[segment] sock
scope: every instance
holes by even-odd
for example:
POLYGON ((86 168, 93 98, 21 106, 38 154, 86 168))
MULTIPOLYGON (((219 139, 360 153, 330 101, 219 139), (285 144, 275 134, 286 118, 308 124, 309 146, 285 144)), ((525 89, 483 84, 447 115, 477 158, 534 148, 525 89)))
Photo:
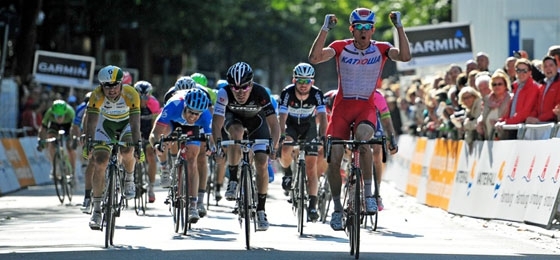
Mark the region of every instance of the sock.
POLYGON ((203 205, 205 193, 206 193, 206 190, 203 190, 199 189, 198 192, 198 200, 197 205, 203 205))
POLYGON ((216 191, 219 192, 220 192, 222 185, 223 184, 217 184, 216 187, 216 191))
POLYGON ((332 197, 334 206, 334 211, 341 212, 343 211, 343 207, 341 201, 340 195, 338 196, 334 196, 332 197))
POLYGON ((311 195, 309 197, 309 209, 316 209, 317 196, 311 195))
POLYGON ((229 177, 230 181, 234 181, 238 182, 238 178, 237 173, 238 169, 238 165, 232 165, 228 166, 228 167, 230 175, 229 177))
POLYGON ((85 189, 85 197, 83 198, 91 198, 91 189, 85 189))
POLYGON ((127 172, 126 173, 125 181, 134 181, 134 174, 132 171, 131 173, 127 172))
POLYGON ((258 198, 257 211, 265 211, 265 206, 267 195, 268 194, 258 194, 258 198))
POLYGON ((189 206, 192 207, 196 207, 197 205, 198 198, 196 197, 190 197, 189 200, 189 206))
POLYGON ((372 181, 373 180, 369 179, 370 180, 364 179, 364 193, 365 197, 371 197, 372 195, 372 181))
POLYGON ((101 205, 102 197, 93 197, 92 201, 93 203, 93 211, 97 212, 101 212, 101 205))
POLYGON ((292 171, 291 167, 285 167, 287 168, 282 167, 282 168, 284 172, 284 176, 292 176, 292 171))

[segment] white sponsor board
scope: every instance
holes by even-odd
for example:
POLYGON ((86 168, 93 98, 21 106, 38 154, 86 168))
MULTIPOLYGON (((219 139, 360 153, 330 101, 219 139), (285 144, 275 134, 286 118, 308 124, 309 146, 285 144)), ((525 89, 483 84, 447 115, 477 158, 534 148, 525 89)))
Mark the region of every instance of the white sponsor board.
POLYGON ((91 89, 95 66, 95 58, 93 57, 45 51, 36 51, 34 60, 33 73, 36 81, 42 83, 87 89, 91 89))
POLYGON ((9 160, 8 159, 3 146, 2 142, 0 142, 0 194, 3 194, 18 190, 20 186, 19 182, 9 160))
POLYGON ((36 151, 37 137, 24 137, 19 139, 25 153, 34 177, 36 185, 40 185, 49 183, 53 183, 50 177, 50 172, 52 167, 50 162, 46 154, 47 151, 41 152, 36 151))

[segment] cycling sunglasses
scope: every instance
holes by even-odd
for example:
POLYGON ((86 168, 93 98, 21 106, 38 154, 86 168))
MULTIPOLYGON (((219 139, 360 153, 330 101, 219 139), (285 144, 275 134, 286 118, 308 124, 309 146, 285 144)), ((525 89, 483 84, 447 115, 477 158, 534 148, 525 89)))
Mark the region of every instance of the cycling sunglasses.
POLYGON ((367 23, 356 23, 352 25, 353 28, 359 30, 369 30, 373 28, 373 24, 367 23))

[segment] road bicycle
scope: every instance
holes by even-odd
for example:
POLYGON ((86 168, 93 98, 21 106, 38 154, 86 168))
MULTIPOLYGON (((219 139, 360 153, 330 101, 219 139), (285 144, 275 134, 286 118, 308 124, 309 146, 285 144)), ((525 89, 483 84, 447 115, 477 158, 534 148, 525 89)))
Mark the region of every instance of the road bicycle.
POLYGON ((109 162, 105 174, 105 186, 103 194, 101 209, 102 209, 102 222, 103 224, 100 229, 101 231, 105 230, 105 246, 107 249, 110 245, 114 245, 113 241, 115 230, 116 217, 120 216, 122 210, 125 206, 126 197, 124 196, 121 182, 124 172, 119 161, 119 148, 135 147, 135 143, 112 140, 110 141, 102 141, 92 140, 89 137, 88 142, 88 148, 90 151, 94 144, 108 145, 111 151, 110 153, 109 162))
MULTIPOLYGON (((53 143, 55 146, 55 151, 52 163, 52 177, 55 188, 56 193, 60 203, 64 203, 65 198, 66 196, 71 204, 73 194, 74 184, 74 175, 70 161, 67 153, 65 147, 67 141, 67 137, 65 134, 65 130, 59 130, 57 136, 49 138, 39 142, 48 143, 53 143)), ((73 142, 77 142, 74 139, 73 142)))
POLYGON ((298 154, 294 179, 292 183, 291 191, 291 195, 292 209, 297 217, 298 222, 297 226, 298 228, 298 232, 301 236, 303 235, 304 221, 304 213, 307 209, 308 203, 307 203, 309 198, 306 191, 307 185, 307 178, 305 156, 305 148, 312 146, 321 146, 324 144, 322 142, 310 141, 306 141, 304 138, 303 140, 291 141, 287 141, 283 142, 283 145, 294 146, 294 149, 299 151, 298 154))
POLYGON ((134 180, 136 188, 136 193, 134 199, 134 209, 137 215, 145 215, 147 207, 148 197, 148 189, 149 181, 147 171, 147 164, 144 160, 144 162, 137 162, 135 167, 134 180))
POLYGON ((197 141, 204 140, 199 136, 183 134, 179 131, 167 137, 161 136, 160 139, 160 146, 163 147, 163 142, 174 142, 178 147, 179 154, 174 158, 168 157, 168 161, 173 161, 171 168, 171 184, 168 191, 168 196, 165 202, 165 204, 169 205, 169 209, 173 217, 174 225, 174 232, 186 235, 191 227, 191 223, 188 221, 189 211, 189 189, 187 161, 186 158, 187 143, 191 141, 197 141))
POLYGON ((218 151, 222 153, 222 146, 241 145, 242 157, 239 167, 241 168, 239 180, 241 184, 237 186, 236 197, 236 205, 234 213, 238 215, 238 219, 241 229, 244 225, 246 244, 246 249, 250 251, 250 227, 251 221, 253 221, 253 227, 256 233, 257 229, 256 212, 258 198, 255 181, 254 171, 250 160, 251 148, 253 145, 264 144, 271 147, 271 139, 257 139, 251 140, 245 139, 243 140, 230 140, 218 141, 218 151))
POLYGON ((355 259, 359 259, 360 241, 360 227, 363 220, 366 215, 365 209, 365 200, 364 195, 362 173, 359 161, 360 157, 359 146, 364 145, 381 144, 383 152, 383 162, 386 162, 385 137, 375 138, 368 140, 361 141, 359 140, 354 140, 353 126, 351 126, 350 140, 334 140, 329 136, 327 139, 327 148, 326 152, 327 162, 330 163, 330 154, 332 145, 347 145, 351 151, 351 157, 350 162, 351 168, 345 187, 343 205, 345 207, 343 211, 343 223, 345 223, 345 231, 349 238, 350 250, 350 255, 354 255, 355 259))

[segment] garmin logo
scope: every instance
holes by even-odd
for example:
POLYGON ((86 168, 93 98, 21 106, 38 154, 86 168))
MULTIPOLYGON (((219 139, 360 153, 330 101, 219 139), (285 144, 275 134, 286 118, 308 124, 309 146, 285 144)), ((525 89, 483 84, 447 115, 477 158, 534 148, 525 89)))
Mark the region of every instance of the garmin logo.
POLYGON ((57 75, 77 77, 88 78, 89 69, 83 63, 79 66, 72 66, 59 64, 55 64, 44 62, 40 62, 37 67, 39 72, 57 75))
POLYGON ((421 42, 411 43, 411 51, 413 54, 418 53, 424 53, 439 52, 455 50, 469 49, 469 46, 465 37, 460 38, 454 38, 435 40, 428 40, 421 42))

